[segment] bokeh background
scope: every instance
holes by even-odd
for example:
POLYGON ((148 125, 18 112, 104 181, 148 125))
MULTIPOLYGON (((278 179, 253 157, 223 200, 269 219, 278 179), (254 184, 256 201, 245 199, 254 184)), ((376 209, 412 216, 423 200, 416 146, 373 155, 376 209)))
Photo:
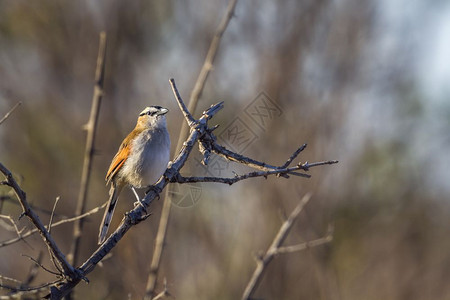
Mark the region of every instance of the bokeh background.
MULTIPOLYGON (((259 1, 241 0, 223 37, 214 67, 202 94, 196 114, 222 99, 226 107, 212 122, 221 125, 222 141, 238 148, 242 145, 225 131, 237 127, 248 130, 252 139, 242 152, 267 163, 282 164, 296 148, 305 142, 309 144, 298 160, 311 162, 337 158, 339 164, 310 170, 311 178, 258 178, 227 186, 212 184, 172 187, 180 200, 173 206, 158 288, 166 277, 168 289, 178 299, 238 299, 255 267, 255 255, 267 249, 282 222, 306 192, 313 192, 313 198, 296 222, 285 244, 294 244, 324 236, 330 223, 335 225, 334 242, 307 251, 277 256, 269 267, 255 296, 264 299, 450 299, 450 209, 449 205, 450 35, 450 2, 443 0, 325 0, 259 1), (262 94, 279 109, 260 126, 245 113, 262 94)), ((174 150, 183 118, 176 105, 167 79, 174 76, 183 99, 188 100, 210 43, 228 2, 223 0, 159 1, 0 1, 0 6, 0 117, 19 101, 23 103, 0 128, 0 161, 12 171, 46 223, 56 196, 61 196, 55 219, 73 216, 79 188, 85 138, 83 127, 89 117, 99 32, 105 29, 108 39, 104 100, 101 107, 92 177, 88 197, 88 210, 108 200, 103 176, 123 137, 133 128, 138 113, 147 105, 158 104, 169 108, 168 122, 174 150)), ((75 289, 77 299, 140 299, 144 294, 162 202, 153 203, 151 218, 130 231, 104 263, 89 275, 90 284, 81 284, 75 289)), ((44 252, 43 265, 51 266, 46 248, 38 235, 0 249, 0 274, 25 281, 33 263, 23 255, 35 257, 44 252)), ((86 219, 79 261, 83 261, 95 250, 101 212, 86 219)), ((208 169, 200 168, 193 155, 184 173, 226 175, 247 170, 233 164, 222 166, 217 159, 208 169)), ((53 228, 53 233, 63 252, 69 252, 73 224, 53 228)), ((133 195, 123 192, 112 226, 117 225, 121 215, 132 207, 133 195)), ((17 219, 21 209, 6 199, 0 211, 17 219)), ((41 270, 32 285, 48 282, 54 277, 41 270)), ((2 241, 16 234, 0 227, 2 241)), ((31 224, 23 218, 17 225, 31 229, 31 224)), ((0 187, 1 196, 10 195, 7 187, 0 187)))

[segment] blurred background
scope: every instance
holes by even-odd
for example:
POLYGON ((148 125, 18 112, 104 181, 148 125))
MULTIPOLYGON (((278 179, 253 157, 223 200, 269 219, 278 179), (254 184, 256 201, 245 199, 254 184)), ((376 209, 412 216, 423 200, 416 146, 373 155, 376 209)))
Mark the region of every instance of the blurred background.
MULTIPOLYGON (((225 146, 264 162, 280 165, 303 143, 309 144, 296 161, 339 160, 339 164, 311 169, 312 178, 256 178, 228 186, 213 184, 172 186, 175 196, 157 290, 163 289, 163 278, 175 299, 239 299, 254 269, 255 255, 267 249, 282 223, 306 192, 314 193, 311 201, 300 215, 284 245, 290 245, 325 236, 329 224, 335 224, 334 240, 329 244, 301 252, 281 255, 273 259, 255 296, 262 299, 450 299, 450 210, 449 157, 450 87, 450 2, 442 0, 323 0, 259 1, 241 0, 222 40, 214 66, 201 97, 196 116, 211 104, 225 100, 225 109, 211 121, 220 125, 217 134, 225 146)), ((87 209, 97 207, 107 200, 104 175, 122 139, 134 128, 137 115, 147 105, 161 105, 169 108, 168 120, 173 154, 182 118, 167 80, 174 77, 183 98, 187 102, 216 29, 228 3, 224 0, 158 1, 1 1, 0 6, 0 117, 19 101, 23 103, 0 127, 0 161, 13 172, 43 220, 47 224, 56 196, 61 196, 54 219, 73 216, 79 189, 85 138, 82 127, 88 120, 92 97, 99 32, 105 30, 108 38, 105 89, 100 115, 87 209)), ((132 229, 112 252, 112 256, 88 276, 91 284, 81 283, 75 290, 76 299, 141 299, 144 292, 163 200, 153 203, 151 218, 132 229)), ((33 264, 24 254, 37 258, 42 251, 44 266, 51 267, 46 248, 38 234, 20 242, 0 249, 0 274, 25 281, 33 264)), ((248 169, 213 158, 209 168, 199 167, 197 154, 183 170, 184 174, 228 176, 248 169)), ((96 248, 101 211, 87 219, 84 228, 79 261, 85 261, 96 248)), ((64 253, 69 252, 73 224, 55 227, 52 232, 64 253)), ((124 212, 132 208, 134 197, 129 191, 122 194, 112 227, 118 224, 124 212)), ((4 200, 0 213, 17 218, 21 211, 15 202, 4 200)), ((55 279, 41 269, 32 286, 55 279)), ((15 233, 1 227, 1 241, 15 237, 15 233)), ((33 227, 24 217, 17 224, 28 229, 33 227)), ((0 187, 0 196, 10 196, 9 188, 0 187)))

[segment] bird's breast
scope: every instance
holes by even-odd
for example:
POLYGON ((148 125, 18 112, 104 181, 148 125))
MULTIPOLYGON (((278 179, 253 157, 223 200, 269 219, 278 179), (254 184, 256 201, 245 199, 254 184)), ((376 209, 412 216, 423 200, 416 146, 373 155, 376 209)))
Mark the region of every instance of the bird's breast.
POLYGON ((138 188, 148 186, 156 182, 166 169, 169 160, 170 150, 170 141, 167 129, 165 127, 164 129, 148 130, 141 132, 134 140, 131 145, 131 149, 130 154, 122 169, 122 176, 126 177, 129 184, 138 188))

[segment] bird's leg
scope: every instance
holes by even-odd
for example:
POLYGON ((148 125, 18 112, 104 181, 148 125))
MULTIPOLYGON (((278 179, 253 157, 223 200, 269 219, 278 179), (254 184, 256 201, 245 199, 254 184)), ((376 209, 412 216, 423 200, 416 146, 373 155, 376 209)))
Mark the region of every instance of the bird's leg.
POLYGON ((161 191, 158 187, 157 189, 154 185, 150 185, 152 186, 148 186, 148 190, 144 193, 147 195, 152 189, 155 192, 158 198, 159 201, 160 199, 160 195, 161 191))
POLYGON ((145 203, 141 200, 137 192, 133 186, 131 186, 131 188, 137 200, 134 204, 134 206, 141 205, 144 209, 147 214, 146 210, 146 206, 145 203))

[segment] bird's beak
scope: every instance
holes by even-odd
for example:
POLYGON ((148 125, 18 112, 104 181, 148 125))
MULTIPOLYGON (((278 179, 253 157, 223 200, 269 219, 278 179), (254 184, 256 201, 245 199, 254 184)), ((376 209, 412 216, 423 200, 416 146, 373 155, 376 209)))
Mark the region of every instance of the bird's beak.
POLYGON ((162 115, 166 114, 169 110, 166 108, 161 108, 161 109, 158 113, 158 115, 162 115))

